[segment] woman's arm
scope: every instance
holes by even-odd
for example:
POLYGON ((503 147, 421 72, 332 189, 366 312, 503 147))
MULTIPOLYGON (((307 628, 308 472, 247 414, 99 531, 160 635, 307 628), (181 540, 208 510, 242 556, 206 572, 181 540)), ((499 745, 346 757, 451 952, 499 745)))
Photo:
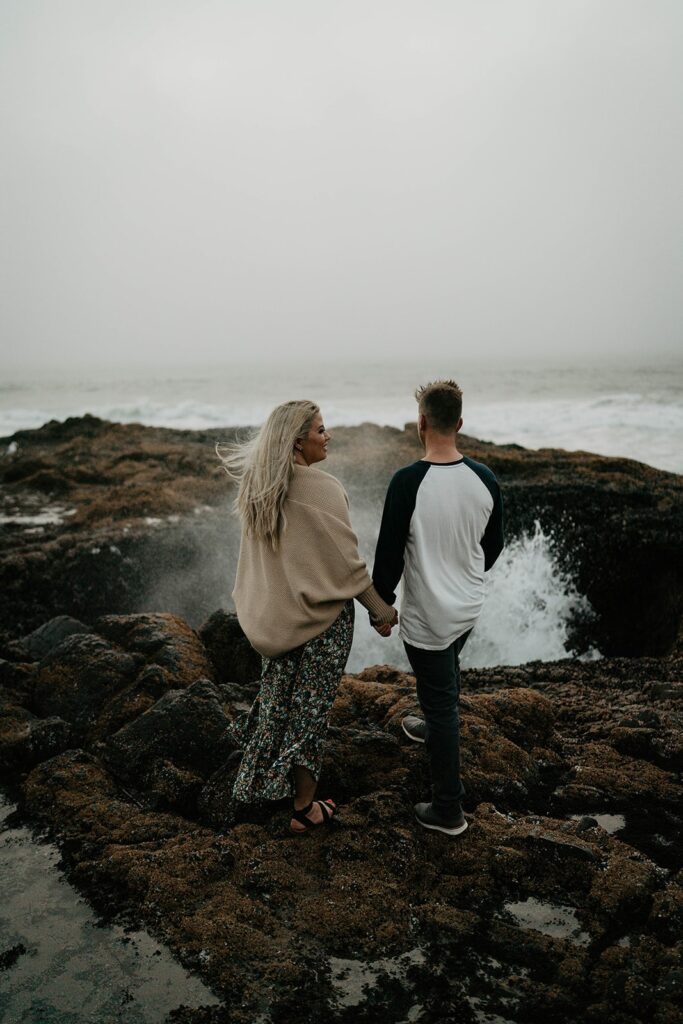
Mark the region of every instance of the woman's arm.
POLYGON ((385 602, 378 593, 373 584, 369 588, 357 596, 357 600, 369 611, 372 624, 385 624, 394 625, 397 620, 397 616, 396 609, 385 602))

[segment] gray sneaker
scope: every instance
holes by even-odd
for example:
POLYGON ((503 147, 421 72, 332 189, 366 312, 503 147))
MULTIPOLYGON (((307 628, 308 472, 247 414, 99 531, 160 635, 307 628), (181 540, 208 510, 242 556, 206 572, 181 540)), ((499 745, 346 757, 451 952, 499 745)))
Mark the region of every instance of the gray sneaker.
POLYGON ((404 732, 409 738, 415 742, 421 743, 425 743, 426 739, 426 724, 424 720, 414 715, 408 715, 403 719, 401 724, 404 732))
POLYGON ((417 803, 414 808, 416 818, 420 825, 427 829, 438 831, 451 836, 456 836, 461 834, 467 829, 468 824, 461 810, 458 816, 453 821, 446 821, 434 812, 433 807, 431 803, 417 803))

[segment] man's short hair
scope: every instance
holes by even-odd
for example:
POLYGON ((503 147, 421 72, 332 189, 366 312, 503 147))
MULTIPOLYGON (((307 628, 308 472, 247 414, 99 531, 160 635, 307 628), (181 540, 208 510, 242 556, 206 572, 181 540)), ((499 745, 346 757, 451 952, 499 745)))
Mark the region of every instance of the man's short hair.
POLYGON ((439 380, 427 384, 418 388, 415 393, 415 397, 418 403, 420 413, 424 415, 430 428, 438 432, 445 433, 455 430, 462 414, 462 391, 454 380, 439 380))

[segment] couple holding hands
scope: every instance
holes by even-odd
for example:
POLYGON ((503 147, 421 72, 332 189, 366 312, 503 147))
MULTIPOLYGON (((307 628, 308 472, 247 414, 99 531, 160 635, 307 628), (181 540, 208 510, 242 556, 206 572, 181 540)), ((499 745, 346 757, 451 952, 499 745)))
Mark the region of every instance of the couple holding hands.
POLYGON ((487 467, 460 454, 456 437, 462 425, 462 392, 454 381, 440 380, 418 389, 418 434, 425 451, 422 459, 397 471, 388 486, 371 578, 359 553, 344 487, 317 465, 326 459, 330 437, 318 406, 309 401, 291 401, 276 407, 255 437, 221 457, 228 474, 239 483, 235 507, 243 530, 233 597, 240 625, 263 661, 259 693, 250 711, 237 720, 233 730, 244 751, 232 795, 238 804, 294 797, 291 830, 300 834, 331 821, 337 809, 333 801, 315 798, 330 713, 353 639, 354 598, 367 609, 373 628, 386 637, 397 623, 396 588, 403 577, 399 633, 415 676, 417 695, 424 718, 408 715, 401 724, 409 739, 426 745, 431 767, 432 799, 414 807, 419 825, 454 837, 468 828, 461 807, 459 732, 459 653, 482 608, 485 575, 503 548, 502 500, 497 479, 487 467))

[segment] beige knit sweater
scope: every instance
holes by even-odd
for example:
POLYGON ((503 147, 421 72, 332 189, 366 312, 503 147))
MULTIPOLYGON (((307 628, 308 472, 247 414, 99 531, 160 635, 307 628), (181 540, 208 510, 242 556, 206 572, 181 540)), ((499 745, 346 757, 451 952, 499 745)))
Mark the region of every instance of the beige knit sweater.
POLYGON ((394 611, 375 591, 366 567, 358 552, 357 539, 350 524, 348 498, 342 484, 329 474, 316 468, 294 464, 292 478, 284 505, 284 525, 277 550, 273 551, 270 545, 243 532, 233 597, 239 622, 252 646, 265 657, 273 657, 293 649, 322 633, 334 622, 348 599, 358 598, 370 611, 374 622, 391 622, 394 611))

